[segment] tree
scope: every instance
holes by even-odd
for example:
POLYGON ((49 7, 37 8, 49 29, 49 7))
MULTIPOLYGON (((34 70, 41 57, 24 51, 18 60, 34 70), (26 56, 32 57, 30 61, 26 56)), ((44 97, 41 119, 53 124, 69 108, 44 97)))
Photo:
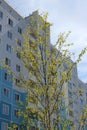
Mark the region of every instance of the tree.
POLYGON ((63 127, 62 129, 66 130, 70 126, 72 127, 73 122, 68 119, 67 118, 64 114, 65 110, 67 106, 65 104, 65 99, 67 83, 69 82, 72 75, 72 70, 76 67, 77 63, 81 60, 81 58, 84 54, 86 52, 87 48, 84 48, 80 54, 79 55, 76 61, 73 62, 71 59, 72 53, 66 48, 68 48, 73 44, 67 44, 66 42, 68 35, 69 37, 70 32, 66 33, 61 33, 58 38, 56 44, 52 45, 50 43, 50 30, 49 32, 50 25, 47 21, 47 14, 42 17, 38 15, 34 15, 36 16, 30 16, 30 21, 27 33, 24 36, 24 44, 22 50, 23 51, 19 51, 24 66, 29 74, 29 78, 25 80, 25 79, 22 74, 21 79, 22 77, 21 84, 23 88, 24 86, 27 91, 27 99, 28 105, 25 105, 25 111, 20 111, 20 115, 24 117, 22 122, 22 126, 24 127, 26 126, 28 130, 29 130, 31 126, 35 127, 38 129, 41 123, 43 129, 46 130, 56 130, 60 129, 61 125, 63 127))
POLYGON ((79 128, 79 130, 86 130, 87 128, 87 103, 83 108, 80 115, 79 128))

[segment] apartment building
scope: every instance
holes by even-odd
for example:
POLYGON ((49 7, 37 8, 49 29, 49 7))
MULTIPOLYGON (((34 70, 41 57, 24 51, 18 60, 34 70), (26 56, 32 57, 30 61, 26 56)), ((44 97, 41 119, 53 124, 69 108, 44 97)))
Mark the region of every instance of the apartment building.
MULTIPOLYGON (((0 0, 0 130, 7 130, 7 128, 9 125, 11 121, 16 124, 19 124, 21 119, 18 116, 18 108, 19 102, 20 100, 24 102, 25 102, 26 93, 24 89, 17 85, 20 81, 20 72, 25 73, 28 77, 29 75, 26 70, 23 66, 22 62, 20 60, 20 56, 17 52, 19 47, 20 48, 20 50, 23 45, 23 35, 26 31, 27 26, 30 24, 31 29, 33 28, 32 23, 33 25, 33 20, 31 25, 31 15, 25 18, 21 17, 18 13, 3 0, 0 0), (9 74, 7 70, 4 66, 4 64, 9 67, 11 68, 12 74, 10 74, 9 74), (12 73, 16 76, 13 77, 15 77, 13 81, 12 78, 13 78, 12 73)), ((37 11, 33 13, 34 21, 35 22, 37 23, 37 20, 39 16, 37 11)), ((35 35, 33 34, 31 34, 31 40, 35 40, 35 35)), ((36 27, 38 27, 39 29, 39 25, 40 24, 36 24, 36 26, 34 24, 34 28, 36 27)), ((50 40, 50 38, 48 38, 48 43, 50 40)), ((36 31, 34 29, 32 30, 36 31)), ((19 129, 18 127, 17 130, 19 129)), ((42 31, 41 33, 43 33, 42 31)), ((49 29, 48 30, 49 32, 49 29)))
POLYGON ((22 88, 17 86, 17 85, 19 81, 19 73, 22 69, 23 71, 23 67, 20 61, 20 57, 17 52, 17 46, 21 47, 23 43, 22 34, 24 30, 25 26, 25 23, 23 18, 15 11, 3 0, 1 0, 0 3, 0 130, 7 130, 7 128, 9 125, 9 124, 11 121, 17 124, 20 122, 20 117, 19 119, 17 112, 18 114, 18 105, 20 100, 23 101, 25 100, 25 97, 26 95, 23 89, 22 88), (3 62, 8 66, 11 68, 12 72, 14 72, 15 76, 15 81, 12 81, 12 74, 8 74, 8 72, 4 67, 3 62))
MULTIPOLYGON (((18 86, 18 84, 20 81, 20 73, 22 70, 22 73, 26 73, 26 75, 29 75, 24 67, 22 62, 20 60, 20 56, 17 52, 17 47, 21 48, 22 47, 24 42, 23 39, 22 35, 26 32, 26 27, 29 25, 32 30, 32 27, 34 32, 36 28, 39 28, 40 24, 45 24, 41 22, 38 25, 38 18, 39 16, 37 11, 35 12, 31 15, 25 18, 24 18, 21 16, 10 6, 3 0, 0 0, 0 130, 7 130, 7 127, 11 121, 16 124, 19 124, 21 120, 17 113, 18 113, 18 105, 20 100, 24 102, 25 102, 26 93, 24 89, 18 86), (15 76, 14 80, 12 80, 12 74, 9 74, 7 70, 2 66, 4 66, 3 62, 4 63, 9 67, 10 67, 12 72, 16 75, 15 76), (36 23, 36 26, 32 23, 36 23), (32 19, 32 15, 33 17, 33 22, 32 19)), ((83 96, 81 101, 80 95, 79 97, 78 92, 80 85, 82 86, 83 89, 84 83, 81 85, 81 81, 79 80, 78 79, 77 68, 74 69, 73 70, 73 74, 71 79, 69 83, 67 83, 66 88, 67 86, 66 100, 65 102, 67 107, 66 112, 66 116, 67 114, 68 118, 72 119, 74 123, 77 127, 76 130, 78 130, 78 124, 80 111, 81 105, 83 106, 82 101, 83 103, 85 98, 85 103, 87 103, 87 89, 85 89, 85 97, 83 96)), ((47 42, 50 43, 50 28, 47 28, 46 32, 48 32, 49 36, 47 36, 47 42)), ((35 36, 32 32, 31 36, 31 40, 35 41, 35 36)), ((40 29, 40 34, 43 35, 47 35, 45 34, 40 29)), ((15 129, 18 130, 19 130, 19 128, 15 129)), ((85 88, 87 87, 85 84, 86 87, 85 88)))

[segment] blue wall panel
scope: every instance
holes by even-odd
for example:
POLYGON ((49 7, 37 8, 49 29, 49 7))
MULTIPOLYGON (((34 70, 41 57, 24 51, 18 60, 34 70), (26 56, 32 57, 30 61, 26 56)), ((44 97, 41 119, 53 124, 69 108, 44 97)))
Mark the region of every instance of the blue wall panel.
MULTIPOLYGON (((19 124, 21 120, 21 119, 22 118, 18 117, 19 118, 15 117, 15 109, 19 109, 19 102, 17 101, 15 101, 15 94, 19 94, 20 96, 20 100, 25 103, 26 103, 26 96, 27 94, 22 92, 16 91, 18 90, 13 89, 13 85, 12 80, 7 81, 4 79, 4 75, 7 71, 3 69, 0 68, 0 125, 1 127, 1 122, 4 121, 10 122, 11 121, 14 123, 19 124), (9 115, 7 115, 3 114, 2 109, 3 104, 5 104, 9 106, 9 115), (9 91, 9 97, 7 97, 4 93, 4 88, 7 88, 9 91)), ((12 75, 9 75, 10 79, 12 79, 12 75)))

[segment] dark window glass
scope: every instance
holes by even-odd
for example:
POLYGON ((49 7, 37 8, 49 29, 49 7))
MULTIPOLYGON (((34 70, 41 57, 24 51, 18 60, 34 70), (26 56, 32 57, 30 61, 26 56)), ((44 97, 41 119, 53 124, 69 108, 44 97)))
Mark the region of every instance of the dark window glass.
POLYGON ((21 34, 22 34, 22 30, 19 26, 18 28, 18 32, 21 34))
POLYGON ((9 89, 5 88, 4 89, 4 96, 9 97, 10 93, 9 89))
POLYGON ((16 85, 19 86, 20 86, 20 80, 18 79, 16 79, 15 82, 16 85))
POLYGON ((11 53, 11 46, 7 44, 6 46, 6 50, 10 53, 11 53))
POLYGON ((18 117, 18 110, 16 108, 14 111, 14 115, 17 119, 18 117))
POLYGON ((5 73, 4 74, 4 79, 8 81, 10 81, 11 80, 9 74, 5 73))
POLYGON ((12 39, 12 34, 9 30, 7 34, 7 35, 9 39, 12 39))
POLYGON ((0 25, 0 33, 2 30, 2 25, 0 25))
POLYGON ((9 66, 11 66, 11 60, 7 58, 5 60, 5 64, 9 66))
POLYGON ((18 57, 20 60, 21 57, 19 52, 16 52, 17 59, 18 57))
POLYGON ((0 18, 3 18, 3 13, 4 12, 0 11, 0 18))
POLYGON ((17 103, 20 99, 20 98, 19 94, 15 94, 15 101, 17 101, 17 103))
POLYGON ((20 72, 20 65, 16 65, 16 71, 19 72, 20 72))
POLYGON ((21 46, 21 40, 19 39, 17 39, 17 45, 20 46, 21 46))
POLYGON ((10 19, 8 19, 8 23, 12 28, 13 26, 13 21, 10 19))
POLYGON ((6 81, 8 76, 6 72, 4 75, 4 78, 6 81))

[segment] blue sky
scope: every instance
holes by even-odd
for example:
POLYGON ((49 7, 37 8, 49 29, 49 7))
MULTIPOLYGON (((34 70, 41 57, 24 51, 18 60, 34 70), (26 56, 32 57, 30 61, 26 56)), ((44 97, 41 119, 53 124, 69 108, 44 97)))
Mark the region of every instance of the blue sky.
MULTIPOLYGON (((51 28, 51 42, 54 43, 56 42, 58 35, 61 32, 66 32, 70 30, 72 32, 70 36, 68 41, 74 43, 74 47, 72 49, 77 55, 83 47, 87 46, 87 0, 4 0, 7 2, 20 14, 21 14, 21 16, 25 17, 32 13, 34 11, 38 9, 41 12, 48 12, 49 16, 48 21, 54 24, 53 25, 51 28)), ((80 79, 84 81, 85 82, 87 82, 87 54, 85 54, 82 61, 78 65, 78 72, 80 79)))

